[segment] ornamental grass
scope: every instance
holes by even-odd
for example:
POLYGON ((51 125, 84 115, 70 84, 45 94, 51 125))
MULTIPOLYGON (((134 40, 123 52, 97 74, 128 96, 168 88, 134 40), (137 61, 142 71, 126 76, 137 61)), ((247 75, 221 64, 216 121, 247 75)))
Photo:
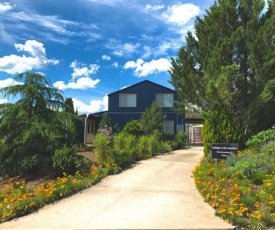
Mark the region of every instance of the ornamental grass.
POLYGON ((260 152, 250 149, 238 153, 238 157, 232 156, 225 160, 216 161, 208 157, 204 157, 201 161, 199 165, 197 165, 193 171, 196 186, 206 202, 215 209, 215 214, 220 217, 236 226, 251 229, 265 229, 275 226, 275 150, 260 152))
POLYGON ((52 203, 66 197, 70 196, 99 182, 103 178, 111 174, 119 173, 121 170, 117 165, 113 164, 105 164, 101 167, 91 166, 90 172, 83 174, 76 172, 75 175, 68 175, 64 172, 62 177, 58 177, 54 180, 42 184, 35 188, 30 187, 19 177, 14 178, 9 180, 5 186, 0 189, 0 223, 25 215, 29 214, 50 203, 52 203))

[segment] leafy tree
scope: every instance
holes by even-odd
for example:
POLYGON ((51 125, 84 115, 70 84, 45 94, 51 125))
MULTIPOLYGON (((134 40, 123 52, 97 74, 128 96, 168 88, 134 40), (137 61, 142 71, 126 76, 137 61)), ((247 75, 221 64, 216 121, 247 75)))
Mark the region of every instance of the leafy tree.
POLYGON ((172 67, 170 71, 171 77, 170 81, 174 86, 179 96, 178 109, 184 110, 184 106, 196 108, 202 112, 206 121, 206 126, 203 132, 208 135, 205 140, 208 145, 213 142, 236 141, 242 145, 252 135, 261 130, 271 127, 275 119, 274 101, 275 83, 275 61, 274 57, 275 51, 274 37, 275 31, 275 7, 274 1, 268 1, 268 10, 264 12, 265 0, 217 0, 214 5, 207 10, 204 18, 197 18, 195 22, 194 33, 188 32, 186 38, 186 44, 178 51, 178 58, 171 61, 172 67))
POLYGON ((74 106, 72 98, 66 98, 64 105, 65 107, 65 111, 69 113, 75 114, 76 112, 74 110, 74 106))
POLYGON ((3 88, 1 90, 5 97, 14 96, 21 98, 14 104, 7 103, 1 105, 0 132, 0 137, 4 138, 0 151, 0 174, 3 175, 7 174, 12 175, 21 174, 25 174, 29 172, 36 172, 41 169, 48 167, 52 168, 52 156, 57 149, 63 148, 66 139, 73 136, 73 131, 66 127, 65 120, 71 120, 71 115, 61 111, 64 105, 62 95, 60 90, 51 87, 50 81, 44 76, 34 73, 23 73, 16 76, 15 80, 19 81, 24 80, 24 83, 3 88))
POLYGON ((131 134, 136 136, 140 136, 144 133, 143 130, 141 122, 138 120, 132 120, 127 123, 126 124, 123 128, 122 132, 127 134, 131 134))
POLYGON ((112 126, 111 119, 107 112, 104 112, 104 113, 100 122, 98 126, 99 126, 99 129, 102 129, 106 126, 110 127, 112 126))
POLYGON ((162 110, 156 102, 154 101, 149 108, 147 108, 141 116, 140 122, 142 127, 142 129, 145 135, 150 135, 157 131, 159 133, 163 133, 163 125, 165 117, 163 114, 162 110))

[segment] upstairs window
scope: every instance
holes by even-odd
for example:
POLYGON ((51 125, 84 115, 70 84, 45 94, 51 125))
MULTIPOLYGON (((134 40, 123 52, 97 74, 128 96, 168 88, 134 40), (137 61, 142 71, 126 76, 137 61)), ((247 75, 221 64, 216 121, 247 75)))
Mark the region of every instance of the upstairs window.
POLYGON ((119 107, 136 107, 136 94, 120 94, 119 97, 119 107))
POLYGON ((160 107, 173 107, 174 98, 173 94, 157 94, 156 97, 156 101, 160 107))

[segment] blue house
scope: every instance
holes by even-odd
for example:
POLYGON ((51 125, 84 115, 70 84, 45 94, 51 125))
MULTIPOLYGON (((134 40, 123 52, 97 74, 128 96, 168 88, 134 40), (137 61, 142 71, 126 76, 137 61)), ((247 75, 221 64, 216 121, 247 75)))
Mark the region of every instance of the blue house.
MULTIPOLYGON (((184 126, 185 122, 184 117, 171 110, 174 106, 174 102, 178 99, 175 91, 171 89, 147 80, 143 81, 115 92, 108 94, 108 111, 106 111, 111 119, 112 124, 118 124, 119 128, 123 128, 126 123, 132 120, 136 120, 140 119, 143 112, 155 101, 158 103, 162 110, 165 115, 164 128, 164 133, 173 135, 180 130, 184 130, 184 126)), ((85 119, 84 132, 84 143, 89 144, 93 144, 93 138, 95 134, 98 127, 98 124, 104 112, 87 115, 83 117, 85 119)))

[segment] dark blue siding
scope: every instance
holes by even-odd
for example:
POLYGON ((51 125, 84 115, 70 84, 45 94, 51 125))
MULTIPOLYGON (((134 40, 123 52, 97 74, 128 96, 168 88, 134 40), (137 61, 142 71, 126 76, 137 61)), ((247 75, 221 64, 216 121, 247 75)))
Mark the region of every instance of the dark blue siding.
MULTIPOLYGON (((156 94, 174 94, 174 101, 177 100, 177 96, 174 90, 170 89, 146 80, 139 83, 118 91, 113 93, 109 94, 108 113, 110 117, 113 124, 118 124, 121 129, 122 129, 124 125, 128 122, 132 120, 136 120, 140 119, 141 115, 147 108, 151 106, 152 102, 156 100, 156 94), (137 107, 119 107, 119 94, 137 94, 137 107)), ((166 120, 174 120, 174 130, 176 131, 177 124, 184 125, 184 121, 183 117, 172 111, 171 108, 162 108, 163 112, 166 116, 166 120)))

